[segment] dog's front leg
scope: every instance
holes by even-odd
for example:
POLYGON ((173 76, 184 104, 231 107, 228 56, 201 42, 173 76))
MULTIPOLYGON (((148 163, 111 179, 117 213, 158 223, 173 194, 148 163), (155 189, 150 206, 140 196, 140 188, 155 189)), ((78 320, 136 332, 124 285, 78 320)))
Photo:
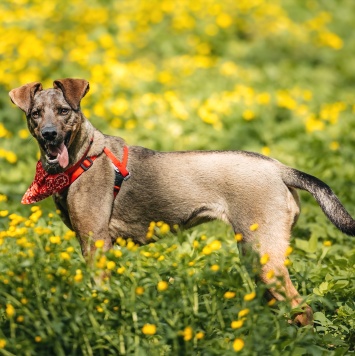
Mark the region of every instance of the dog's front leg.
POLYGON ((103 251, 107 251, 112 248, 112 241, 110 237, 108 228, 109 224, 109 220, 111 215, 112 199, 112 195, 98 197, 94 194, 82 194, 79 190, 73 194, 68 194, 68 211, 73 229, 76 233, 81 246, 82 254, 89 265, 93 264, 95 252, 97 248, 95 244, 98 240, 103 240, 103 251))

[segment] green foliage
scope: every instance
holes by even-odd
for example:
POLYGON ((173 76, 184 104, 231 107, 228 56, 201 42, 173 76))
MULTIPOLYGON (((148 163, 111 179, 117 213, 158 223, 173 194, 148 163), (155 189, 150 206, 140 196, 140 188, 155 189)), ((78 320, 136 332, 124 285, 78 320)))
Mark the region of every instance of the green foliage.
POLYGON ((354 352, 355 338, 355 255, 354 240, 336 230, 323 215, 311 196, 301 193, 302 214, 293 234, 290 273, 296 287, 315 311, 314 331, 287 323, 292 313, 286 303, 279 303, 271 308, 264 299, 265 286, 253 284, 259 267, 256 256, 240 257, 232 234, 222 224, 210 224, 173 236, 169 234, 156 244, 137 249, 130 244, 97 257, 97 264, 90 270, 82 259, 77 242, 64 228, 58 217, 53 217, 54 207, 50 199, 42 202, 38 211, 18 204, 33 176, 38 148, 29 136, 22 112, 11 105, 6 92, 30 81, 40 81, 49 88, 55 78, 82 77, 90 80, 91 90, 81 103, 85 115, 104 133, 121 136, 129 143, 164 150, 209 149, 243 149, 261 152, 318 177, 330 185, 350 212, 355 215, 354 163, 354 64, 355 38, 351 30, 355 21, 355 4, 352 0, 218 1, 131 0, 127 1, 72 0, 58 1, 17 0, 0 2, 3 20, 0 25, 0 215, 0 353, 5 355, 136 354, 227 355, 237 352, 248 355, 343 355, 354 352), (100 286, 93 284, 96 273, 108 270, 112 276, 100 286), (239 328, 231 328, 232 321, 241 321, 237 314, 246 308, 250 310, 239 328), (204 247, 217 239, 222 247, 206 255, 204 247), (167 282, 167 290, 158 291, 159 281, 167 282), (255 290, 255 299, 247 301, 243 298, 255 290), (236 293, 230 300, 223 297, 227 291, 236 293))

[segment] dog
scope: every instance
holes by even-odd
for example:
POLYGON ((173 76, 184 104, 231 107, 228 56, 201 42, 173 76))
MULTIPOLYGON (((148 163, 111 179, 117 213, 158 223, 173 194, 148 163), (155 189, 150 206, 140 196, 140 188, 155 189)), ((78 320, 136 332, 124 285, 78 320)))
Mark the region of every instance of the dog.
MULTIPOLYGON (((189 228, 208 221, 219 219, 231 225, 235 233, 243 234, 243 248, 251 248, 261 255, 267 254, 270 260, 262 266, 260 278, 265 283, 275 282, 277 278, 283 282, 281 287, 269 289, 271 296, 277 300, 288 299, 293 307, 301 306, 302 299, 292 283, 284 263, 292 229, 300 214, 300 204, 296 189, 306 190, 313 195, 325 214, 336 227, 348 235, 355 236, 355 222, 329 187, 317 178, 282 164, 277 160, 255 153, 243 151, 205 151, 159 152, 137 146, 128 146, 122 138, 105 135, 95 128, 84 116, 80 109, 81 101, 90 88, 87 80, 66 78, 54 81, 53 88, 44 90, 39 82, 30 83, 10 91, 10 99, 26 114, 29 131, 38 143, 41 154, 40 160, 37 165, 36 179, 23 199, 23 203, 32 203, 51 195, 63 221, 78 237, 83 255, 90 264, 95 248, 95 241, 104 240, 104 250, 110 250, 117 237, 128 238, 141 245, 151 242, 146 235, 151 221, 163 221, 171 227, 189 228), (250 225, 258 223, 258 232, 250 231, 250 225), (274 271, 275 275, 270 281, 267 276, 274 271)), ((295 321, 302 325, 312 324, 312 309, 307 305, 303 305, 303 312, 296 316, 295 321)))

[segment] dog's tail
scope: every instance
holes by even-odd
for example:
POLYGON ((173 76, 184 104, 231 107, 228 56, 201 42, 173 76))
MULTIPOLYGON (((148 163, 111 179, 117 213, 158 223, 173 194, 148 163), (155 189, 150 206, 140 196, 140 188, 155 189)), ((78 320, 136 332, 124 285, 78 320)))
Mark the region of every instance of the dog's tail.
POLYGON ((305 190, 312 194, 330 221, 341 231, 351 236, 355 236, 355 221, 347 211, 329 186, 317 178, 308 174, 289 167, 285 169, 283 166, 282 173, 282 179, 287 186, 300 189, 305 190))

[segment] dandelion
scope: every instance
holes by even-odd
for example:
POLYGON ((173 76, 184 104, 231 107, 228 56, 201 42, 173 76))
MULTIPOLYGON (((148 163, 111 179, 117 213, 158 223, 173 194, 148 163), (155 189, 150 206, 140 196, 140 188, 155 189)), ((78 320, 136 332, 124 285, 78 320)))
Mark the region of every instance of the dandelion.
MULTIPOLYGON (((193 243, 193 248, 198 248, 199 244, 200 243, 196 240, 194 240, 193 243)), ((1 211, 0 213, 1 215, 1 211)))
POLYGON ((112 270, 116 267, 116 263, 113 261, 108 261, 106 265, 106 267, 108 270, 112 270))
POLYGON ((250 231, 256 231, 259 227, 260 226, 256 223, 252 224, 250 227, 250 231))
POLYGON ((221 249, 222 245, 220 241, 219 240, 216 240, 212 241, 209 245, 212 251, 216 251, 220 249, 221 249))
POLYGON ((61 243, 61 239, 60 236, 51 236, 49 239, 52 244, 59 244, 61 243))
POLYGON ((145 290, 144 287, 138 286, 137 288, 136 286, 135 293, 137 295, 143 295, 145 290))
POLYGON ((104 240, 98 240, 96 241, 95 242, 95 247, 99 249, 103 247, 104 245, 104 240))
POLYGON ((336 151, 339 150, 340 146, 339 142, 335 141, 332 141, 329 146, 329 147, 332 151, 336 151))
POLYGON ((42 341, 42 338, 40 336, 36 336, 34 340, 36 340, 34 341, 38 343, 42 341))
POLYGON ((238 242, 242 241, 243 237, 244 236, 240 233, 236 233, 238 234, 235 234, 235 240, 238 242))
POLYGON ((156 325, 152 324, 145 324, 142 328, 142 333, 146 335, 155 335, 157 330, 157 329, 156 325))
POLYGON ((211 254, 212 252, 212 250, 210 246, 208 245, 204 247, 202 251, 202 254, 207 255, 211 254))
POLYGON ((293 248, 290 246, 288 246, 285 253, 285 256, 289 256, 293 251, 293 248))
POLYGON ((199 340, 200 340, 204 338, 205 334, 204 332, 197 332, 195 336, 196 339, 199 340))
POLYGON ((78 270, 77 268, 76 273, 74 277, 74 281, 78 283, 82 281, 83 277, 82 272, 79 268, 78 270))
POLYGON ((244 297, 244 301, 250 301, 254 299, 256 297, 256 293, 254 292, 253 292, 246 294, 244 297))
POLYGON ((242 309, 240 312, 239 310, 238 317, 240 319, 244 317, 249 314, 250 310, 247 308, 246 309, 242 309))
POLYGON ((113 253, 116 258, 122 257, 122 251, 120 250, 115 249, 113 253))
POLYGON ((119 267, 117 270, 118 275, 119 274, 123 274, 125 271, 125 267, 121 266, 123 267, 119 267))
POLYGON ((329 240, 325 241, 324 240, 323 245, 326 247, 328 247, 332 246, 332 242, 329 240))
POLYGON ((273 270, 269 270, 266 274, 266 278, 270 280, 271 279, 273 278, 275 274, 273 270))
POLYGON ((159 281, 157 285, 158 292, 159 291, 161 292, 167 290, 168 288, 168 282, 164 281, 159 281))
POLYGON ((245 344, 243 340, 239 338, 238 338, 236 339, 235 339, 233 343, 233 347, 234 351, 238 352, 242 350, 243 349, 245 344))
POLYGON ((215 264, 211 266, 210 269, 215 272, 216 272, 220 269, 219 265, 215 264))
POLYGON ((7 343, 5 339, 0 339, 0 349, 4 349, 6 345, 6 343, 7 343))
POLYGON ((269 305, 267 306, 272 306, 276 303, 276 299, 274 298, 272 298, 267 304, 269 305))
POLYGON ((261 265, 265 265, 269 260, 270 258, 268 254, 264 254, 260 259, 260 263, 261 265))
POLYGON ((285 259, 284 264, 285 266, 289 266, 293 264, 292 263, 290 259, 285 259))
POLYGON ((10 318, 11 318, 15 315, 16 311, 15 313, 15 308, 10 304, 6 304, 6 315, 10 318))
POLYGON ((243 119, 247 121, 251 121, 252 120, 255 118, 255 114, 252 110, 248 109, 246 110, 242 113, 242 115, 243 119))
POLYGON ((65 260, 70 260, 70 256, 69 253, 65 252, 61 252, 60 255, 60 259, 64 261, 65 260))
POLYGON ((193 329, 189 326, 185 328, 182 334, 183 334, 183 337, 184 341, 190 341, 193 337, 193 329))
POLYGON ((161 262, 162 261, 166 258, 165 257, 164 255, 160 255, 157 260, 161 262))
POLYGON ((237 321, 232 321, 231 324, 231 328, 234 329, 238 329, 242 327, 244 323, 244 320, 235 320, 237 321))
POLYGON ((226 293, 225 291, 224 298, 227 299, 231 299, 235 297, 236 295, 236 293, 231 291, 227 291, 226 293))

